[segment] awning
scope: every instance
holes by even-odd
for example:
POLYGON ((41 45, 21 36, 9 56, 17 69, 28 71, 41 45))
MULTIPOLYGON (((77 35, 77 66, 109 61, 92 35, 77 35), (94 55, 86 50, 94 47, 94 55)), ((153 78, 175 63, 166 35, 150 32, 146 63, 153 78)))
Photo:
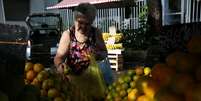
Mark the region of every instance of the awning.
POLYGON ((46 8, 49 9, 56 9, 69 8, 74 7, 78 5, 80 3, 88 2, 92 4, 99 5, 99 4, 103 6, 105 5, 102 5, 107 3, 108 6, 108 2, 109 3, 112 3, 110 4, 109 5, 111 6, 115 6, 115 4, 114 3, 122 1, 123 0, 62 0, 62 1, 55 5, 48 7, 46 8))

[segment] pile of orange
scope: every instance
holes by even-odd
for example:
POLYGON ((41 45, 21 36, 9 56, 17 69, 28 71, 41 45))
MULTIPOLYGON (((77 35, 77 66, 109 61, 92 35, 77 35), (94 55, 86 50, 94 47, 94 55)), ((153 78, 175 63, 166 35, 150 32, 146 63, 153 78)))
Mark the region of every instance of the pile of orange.
POLYGON ((45 97, 49 99, 51 101, 64 101, 64 99, 68 99, 67 98, 63 91, 62 92, 63 88, 61 86, 63 85, 59 83, 62 82, 59 79, 59 77, 57 77, 48 71, 44 69, 46 68, 41 64, 39 63, 26 62, 25 67, 25 84, 28 85, 32 85, 40 89, 40 97, 44 98, 45 97))
POLYGON ((176 51, 170 54, 166 57, 166 62, 164 63, 158 63, 156 64, 152 67, 150 75, 143 75, 143 70, 137 66, 134 74, 133 76, 129 78, 133 78, 128 82, 125 82, 125 80, 118 80, 108 87, 108 92, 106 97, 106 101, 201 101, 201 96, 200 98, 201 92, 201 35, 195 35, 197 36, 192 36, 192 37, 187 45, 187 52, 180 51, 176 51), (123 84, 128 85, 125 89, 124 87, 118 85, 122 85, 122 83, 118 83, 121 81, 124 81, 123 84), (125 93, 123 97, 119 92, 123 92, 121 91, 126 91, 126 95, 125 93), (130 86, 132 81, 132 84, 135 86, 130 86))

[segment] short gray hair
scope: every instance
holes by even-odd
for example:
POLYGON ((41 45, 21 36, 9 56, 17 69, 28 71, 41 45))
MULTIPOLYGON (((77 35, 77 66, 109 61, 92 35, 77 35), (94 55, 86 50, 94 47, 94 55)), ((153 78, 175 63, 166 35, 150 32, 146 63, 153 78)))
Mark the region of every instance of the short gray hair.
POLYGON ((92 24, 93 22, 94 21, 96 16, 97 10, 95 6, 89 3, 80 3, 76 8, 75 6, 74 12, 74 16, 75 20, 78 16, 82 15, 87 16, 87 17, 92 24))

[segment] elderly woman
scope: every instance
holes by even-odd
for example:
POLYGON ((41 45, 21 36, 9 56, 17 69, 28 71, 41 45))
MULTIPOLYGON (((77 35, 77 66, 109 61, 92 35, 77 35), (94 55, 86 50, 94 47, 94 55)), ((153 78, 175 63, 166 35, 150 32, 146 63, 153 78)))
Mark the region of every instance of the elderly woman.
MULTIPOLYGON (((87 98, 88 101, 92 100, 96 100, 97 101, 99 96, 98 97, 97 89, 102 88, 100 87, 95 82, 93 85, 92 75, 90 77, 90 72, 88 72, 89 70, 93 68, 89 68, 90 63, 90 59, 88 55, 89 54, 94 54, 95 57, 97 61, 101 61, 107 57, 107 52, 106 47, 102 38, 101 31, 94 27, 92 25, 96 15, 96 8, 92 5, 88 3, 80 3, 74 10, 74 20, 75 18, 74 25, 68 30, 64 31, 61 37, 58 50, 54 60, 55 65, 58 72, 63 74, 64 72, 64 67, 67 67, 66 66, 71 69, 71 73, 68 76, 72 82, 73 83, 78 86, 81 90, 82 94, 86 94, 87 98)), ((83 101, 83 98, 78 100, 83 101)), ((101 77, 100 74, 99 77, 101 77)))

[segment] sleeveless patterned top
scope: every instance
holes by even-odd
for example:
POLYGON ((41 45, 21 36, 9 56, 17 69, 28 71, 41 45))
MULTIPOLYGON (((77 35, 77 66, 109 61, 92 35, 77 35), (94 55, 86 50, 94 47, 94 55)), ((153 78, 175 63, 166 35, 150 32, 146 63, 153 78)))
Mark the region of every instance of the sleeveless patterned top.
POLYGON ((91 28, 90 32, 88 34, 88 38, 85 42, 84 46, 81 49, 80 46, 79 47, 80 43, 81 42, 78 42, 75 36, 75 28, 74 26, 70 28, 70 40, 69 51, 67 55, 67 63, 68 65, 71 69, 73 74, 81 74, 83 70, 87 69, 90 63, 90 61, 87 55, 87 53, 93 52, 91 51, 94 49, 95 45, 95 36, 96 28, 92 27, 91 28))

